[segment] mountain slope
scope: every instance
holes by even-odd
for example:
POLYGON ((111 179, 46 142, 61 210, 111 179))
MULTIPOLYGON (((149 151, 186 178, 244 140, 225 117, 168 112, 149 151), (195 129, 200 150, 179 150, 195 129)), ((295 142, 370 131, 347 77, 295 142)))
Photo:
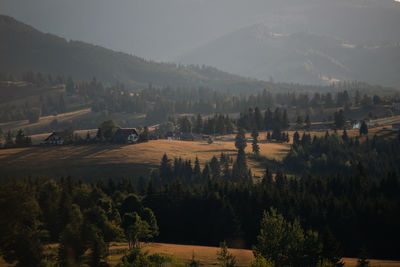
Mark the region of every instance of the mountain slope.
POLYGON ((77 80, 82 79, 89 80, 94 76, 99 80, 110 83, 121 82, 131 87, 138 87, 145 86, 149 83, 161 86, 174 86, 191 87, 196 86, 211 87, 217 89, 230 89, 238 91, 245 91, 263 88, 276 88, 271 84, 226 73, 210 67, 178 66, 174 64, 160 63, 149 61, 123 53, 117 52, 97 46, 77 41, 68 41, 59 37, 41 32, 8 16, 0 16, 0 34, 1 38, 0 47, 0 72, 16 74, 29 70, 58 74, 71 75, 77 80))
POLYGON ((215 66, 223 70, 238 74, 265 80, 271 77, 280 82, 293 82, 319 84, 332 79, 343 80, 360 80, 372 83, 396 86, 400 85, 400 47, 399 43, 392 43, 374 46, 362 46, 348 43, 338 38, 330 37, 307 33, 278 34, 268 27, 260 24, 247 27, 224 36, 210 43, 180 57, 178 61, 185 63, 205 64, 215 66))

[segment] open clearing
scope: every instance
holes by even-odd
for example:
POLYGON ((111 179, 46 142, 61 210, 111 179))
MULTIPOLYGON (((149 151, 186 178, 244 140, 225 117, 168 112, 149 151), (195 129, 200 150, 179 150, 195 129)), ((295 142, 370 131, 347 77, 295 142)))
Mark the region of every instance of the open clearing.
MULTIPOLYGON (((151 254, 157 253, 165 255, 172 256, 177 266, 187 266, 187 263, 191 260, 193 255, 194 255, 196 261, 200 261, 200 266, 209 267, 217 265, 217 252, 221 249, 217 247, 186 245, 169 244, 161 243, 147 243, 142 246, 142 250, 151 254)), ((128 249, 127 243, 115 243, 110 244, 110 255, 106 261, 113 266, 117 265, 128 249)), ((229 249, 229 252, 233 254, 236 258, 238 267, 242 267, 249 266, 254 257, 252 250, 242 249, 229 249)), ((400 261, 374 260, 370 260, 371 267, 400 267, 400 261)), ((357 267, 357 259, 353 258, 344 258, 345 267, 357 267)), ((54 254, 57 250, 57 244, 48 246, 50 254, 54 254)), ((0 266, 3 267, 14 266, 4 262, 4 260, 0 257, 0 266)))
MULTIPOLYGON (((236 157, 236 149, 233 142, 215 142, 209 145, 205 142, 201 142, 158 140, 154 140, 147 143, 143 143, 132 145, 107 145, 61 146, 57 147, 41 146, 24 148, 4 149, 0 150, 0 167, 4 176, 17 177, 23 175, 60 177, 69 175, 79 178, 137 177, 148 173, 149 169, 158 166, 164 153, 166 153, 170 159, 181 157, 183 159, 189 159, 194 162, 197 155, 202 166, 214 156, 219 156, 222 152, 232 157, 236 157)), ((281 160, 289 149, 289 144, 269 143, 260 143, 260 154, 270 159, 281 160)), ((264 167, 250 160, 249 165, 257 176, 261 176, 264 171, 264 167)), ((246 152, 251 153, 251 144, 247 145, 246 152)))
MULTIPOLYGON (((142 249, 150 254, 158 253, 172 256, 186 262, 191 261, 193 253, 196 260, 200 262, 200 265, 208 267, 217 265, 217 252, 221 249, 217 247, 202 246, 186 245, 182 245, 159 243, 146 243, 142 249)), ((231 249, 230 247, 229 252, 235 256, 237 260, 237 266, 241 267, 248 266, 254 258, 252 250, 242 249, 231 249)), ((400 261, 374 260, 370 260, 371 267, 400 267, 400 261)), ((343 258, 346 267, 357 267, 357 258, 343 258)), ((126 243, 113 243, 109 250, 122 250, 128 248, 126 243)), ((110 264, 116 264, 122 258, 123 254, 118 254, 110 257, 110 264)))

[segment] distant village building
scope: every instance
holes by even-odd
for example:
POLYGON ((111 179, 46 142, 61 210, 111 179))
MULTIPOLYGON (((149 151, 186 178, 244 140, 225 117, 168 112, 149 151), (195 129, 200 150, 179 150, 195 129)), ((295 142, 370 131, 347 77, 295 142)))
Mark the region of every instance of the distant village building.
POLYGON ((185 141, 194 141, 194 135, 191 133, 182 133, 181 132, 180 137, 179 139, 185 141))
POLYGON ((397 124, 392 124, 392 131, 400 131, 400 123, 395 123, 397 124))
POLYGON ((209 139, 209 135, 205 135, 189 133, 175 132, 167 132, 166 137, 169 140, 173 140, 192 141, 200 141, 207 140, 209 139))
POLYGON ((139 136, 136 130, 132 128, 119 128, 115 133, 112 139, 113 142, 116 143, 124 143, 122 144, 128 143, 132 144, 133 143, 137 143, 138 141, 139 136))
POLYGON ((72 140, 73 132, 68 131, 64 131, 62 132, 54 132, 49 136, 45 139, 43 143, 47 145, 63 145, 71 141, 72 140))

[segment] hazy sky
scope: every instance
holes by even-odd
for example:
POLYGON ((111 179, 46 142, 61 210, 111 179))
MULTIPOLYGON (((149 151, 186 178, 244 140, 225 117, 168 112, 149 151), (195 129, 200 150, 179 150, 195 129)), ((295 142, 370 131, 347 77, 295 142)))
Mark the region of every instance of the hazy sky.
MULTIPOLYGON (((355 2, 359 5, 365 5, 371 2, 394 2, 394 0, 332 0, 286 0, 0 0, 0 13, 12 16, 45 32, 53 33, 69 39, 80 40, 156 60, 168 60, 191 49, 206 43, 227 33, 252 24, 263 22, 279 30, 304 30, 313 29, 325 32, 324 28, 313 27, 314 21, 308 26, 305 22, 309 17, 322 11, 321 24, 326 21, 327 31, 331 30, 335 34, 343 28, 344 34, 348 25, 334 22, 336 15, 331 13, 326 5, 337 2, 355 2), (318 8, 313 12, 313 8, 318 8)), ((399 24, 390 16, 386 16, 389 9, 369 18, 372 28, 380 21, 386 20, 388 25, 394 24, 397 29, 399 24)), ((386 32, 382 39, 393 36, 393 32, 386 32)), ((354 18, 355 23, 366 24, 361 20, 354 18)), ((368 37, 369 31, 368 25, 363 36, 368 37)), ((376 31, 380 34, 381 30, 378 26, 376 31)))

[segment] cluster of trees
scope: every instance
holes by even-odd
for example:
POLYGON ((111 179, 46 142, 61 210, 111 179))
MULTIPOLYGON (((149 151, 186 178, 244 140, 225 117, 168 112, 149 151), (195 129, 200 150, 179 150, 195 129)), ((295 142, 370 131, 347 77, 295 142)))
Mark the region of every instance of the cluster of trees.
MULTIPOLYGON (((25 135, 23 131, 21 129, 17 132, 15 138, 9 130, 5 136, 4 146, 0 142, 0 147, 6 148, 23 147, 27 147, 32 145, 32 142, 31 137, 25 135)), ((0 130, 0 135, 1 133, 1 128, 0 130)))
MULTIPOLYGON (((311 230, 306 231, 305 233, 299 221, 296 218, 293 223, 286 221, 282 214, 277 214, 277 210, 271 207, 269 212, 265 211, 260 224, 260 233, 257 237, 257 242, 254 248, 255 257, 262 257, 269 260, 270 264, 273 266, 311 266, 317 266, 321 259, 322 251, 322 243, 319 239, 318 233, 311 230)), ((335 259, 331 258, 329 259, 334 265, 343 264, 340 259, 335 259)))
POLYGON ((68 179, 57 181, 49 179, 29 179, 17 181, 3 181, 0 190, 0 207, 2 211, 0 218, 0 248, 1 254, 6 261, 10 263, 16 262, 18 266, 41 266, 56 262, 61 266, 75 266, 85 263, 91 266, 106 266, 105 258, 108 254, 108 244, 112 241, 128 241, 131 246, 137 247, 140 241, 146 241, 158 235, 158 227, 156 219, 152 210, 143 205, 141 198, 134 194, 132 188, 129 184, 121 184, 106 192, 98 186, 68 179), (44 250, 44 244, 59 242, 57 257, 52 259, 44 250))
POLYGON ((203 119, 201 115, 199 113, 194 121, 193 128, 193 132, 197 133, 212 134, 218 134, 220 135, 229 134, 233 133, 236 128, 235 121, 228 116, 229 115, 216 114, 213 116, 206 119, 203 119))
POLYGON ((335 129, 342 129, 344 128, 346 123, 346 119, 344 115, 344 113, 342 109, 338 110, 340 111, 335 111, 334 116, 334 125, 335 129))
POLYGON ((220 134, 218 135, 230 134, 234 132, 236 128, 235 120, 231 119, 229 115, 215 114, 211 116, 204 118, 200 113, 195 117, 179 117, 176 121, 174 118, 170 118, 164 123, 159 126, 157 131, 161 134, 165 134, 168 132, 173 132, 177 131, 185 133, 208 134, 220 134))
MULTIPOLYGON (((247 166, 246 155, 243 151, 246 145, 240 135, 236 142, 238 149, 238 156, 235 161, 230 157, 222 152, 220 157, 213 156, 210 162, 206 162, 203 168, 201 168, 199 159, 197 157, 193 165, 191 160, 184 160, 181 158, 169 159, 165 153, 162 159, 159 169, 154 169, 150 175, 151 187, 155 189, 159 189, 165 185, 178 181, 183 185, 189 187, 193 187, 202 185, 212 180, 222 180, 234 182, 245 181, 251 181, 252 176, 247 166)), ((141 185, 139 190, 144 190, 143 185, 141 185)))
MULTIPOLYGON (((323 110, 330 108, 344 108, 345 114, 351 105, 365 107, 366 112, 376 105, 386 104, 396 100, 396 96, 383 98, 373 93, 373 89, 356 83, 337 85, 324 89, 332 91, 325 93, 306 93, 305 87, 294 85, 293 86, 302 90, 300 93, 293 92, 272 94, 266 90, 256 93, 239 95, 232 92, 224 92, 207 88, 173 88, 169 87, 157 88, 150 85, 146 88, 134 91, 127 88, 122 84, 118 83, 112 86, 106 86, 94 78, 90 81, 75 81, 70 77, 65 77, 61 75, 55 76, 39 73, 28 72, 21 75, 21 79, 39 88, 65 85, 65 93, 57 93, 53 90, 42 90, 37 104, 27 104, 23 106, 7 105, 0 109, 0 121, 6 121, 28 119, 32 122, 37 121, 41 115, 46 115, 62 113, 76 108, 91 107, 93 111, 106 115, 110 113, 135 113, 146 114, 146 124, 152 124, 166 122, 170 116, 178 114, 211 114, 215 113, 220 114, 233 113, 243 111, 240 126, 248 130, 257 129, 273 129, 277 118, 268 117, 265 121, 260 121, 257 110, 247 110, 257 106, 263 110, 267 108, 273 109, 277 106, 282 106, 289 110, 296 109, 297 114, 304 113, 305 126, 310 127, 306 119, 328 119, 323 110), (362 97, 360 91, 369 89, 370 95, 365 93, 362 97), (254 116, 256 121, 246 119, 254 116)), ((281 114, 264 114, 264 117, 280 115, 280 128, 285 130, 288 120, 282 107, 281 114)), ((213 123, 209 124, 206 131, 212 133, 213 123)), ((228 130, 229 125, 225 125, 228 130)))
MULTIPOLYGON (((305 249, 306 245, 315 244, 318 249, 314 255, 335 261, 340 259, 342 255, 357 256, 361 247, 366 247, 371 257, 397 257, 396 245, 399 237, 396 230, 400 219, 399 214, 400 204, 399 193, 400 189, 399 176, 390 172, 378 181, 371 180, 359 173, 349 176, 336 175, 323 177, 307 175, 289 178, 279 171, 273 179, 271 172, 268 168, 261 183, 253 184, 248 180, 235 181, 215 178, 211 175, 201 184, 190 185, 182 182, 180 176, 171 176, 169 181, 158 187, 154 187, 153 178, 144 193, 144 201, 156 214, 160 228, 159 240, 165 242, 217 245, 222 239, 234 243, 240 240, 247 246, 257 243, 257 236, 259 232, 259 224, 264 210, 275 207, 292 226, 287 226, 293 233, 285 230, 286 234, 298 237, 296 245, 305 249), (299 237, 300 225, 304 232, 299 237), (311 235, 309 229, 314 231, 311 235)), ((282 235, 281 240, 283 246, 290 236, 282 235)), ((302 256, 303 251, 297 251, 296 257, 302 256)))
POLYGON ((263 116, 258 106, 254 109, 250 108, 244 112, 240 113, 240 116, 237 122, 237 126, 241 128, 248 130, 253 130, 255 129, 259 131, 263 130, 286 129, 289 127, 289 121, 287 111, 288 110, 284 109, 276 108, 273 113, 268 107, 263 116))
POLYGON ((27 104, 21 107, 22 106, 9 105, 5 105, 0 111, 0 121, 5 122, 21 120, 27 120, 31 123, 37 122, 39 119, 42 113, 41 109, 37 107, 30 107, 28 103, 27 104))
POLYGON ((389 172, 393 172, 400 173, 400 167, 397 163, 400 159, 398 151, 400 148, 400 139, 399 135, 394 135, 390 138, 374 135, 372 139, 367 136, 360 140, 360 137, 349 137, 344 130, 342 135, 335 133, 326 133, 325 136, 312 138, 309 134, 303 133, 302 137, 296 132, 293 137, 293 144, 290 151, 284 160, 284 164, 285 168, 296 173, 307 172, 315 174, 335 174, 350 175, 357 171, 362 171, 362 173, 372 178, 382 177, 389 172))
POLYGON ((5 104, 0 110, 0 121, 4 122, 20 120, 27 120, 32 123, 39 121, 40 116, 54 115, 67 112, 67 105, 63 93, 50 93, 48 94, 40 95, 38 98, 37 104, 32 104, 27 100, 23 105, 9 104, 5 104))
POLYGON ((249 131, 259 131, 268 130, 269 132, 267 140, 271 140, 288 141, 288 136, 286 133, 282 133, 281 130, 288 129, 289 125, 288 115, 286 109, 276 108, 273 113, 269 108, 262 114, 257 106, 255 109, 251 108, 247 109, 243 112, 241 112, 239 118, 235 120, 230 118, 228 115, 217 114, 204 118, 199 113, 196 117, 188 118, 187 116, 178 118, 176 122, 172 117, 165 123, 161 124, 158 130, 165 133, 171 131, 179 130, 181 132, 191 132, 201 134, 217 134, 221 135, 233 133, 236 129, 243 129, 249 131))
POLYGON ((390 104, 394 101, 399 101, 399 95, 395 95, 391 97, 380 97, 377 93, 384 91, 385 88, 378 86, 373 86, 360 82, 339 82, 326 87, 307 85, 295 85, 294 87, 304 92, 316 92, 314 93, 301 93, 297 94, 293 92, 289 93, 277 93, 275 96, 275 103, 291 107, 297 107, 307 109, 309 106, 315 109, 324 108, 334 108, 355 106, 368 109, 375 105, 390 104))
POLYGON ((245 96, 239 96, 228 93, 223 93, 213 90, 204 88, 194 89, 173 89, 169 88, 159 89, 148 88, 141 91, 141 92, 151 103, 155 103, 153 108, 147 112, 147 122, 163 122, 170 116, 175 114, 190 113, 210 114, 215 113, 231 113, 246 109, 253 106, 272 107, 273 105, 273 95, 265 90, 261 93, 255 95, 245 96))

